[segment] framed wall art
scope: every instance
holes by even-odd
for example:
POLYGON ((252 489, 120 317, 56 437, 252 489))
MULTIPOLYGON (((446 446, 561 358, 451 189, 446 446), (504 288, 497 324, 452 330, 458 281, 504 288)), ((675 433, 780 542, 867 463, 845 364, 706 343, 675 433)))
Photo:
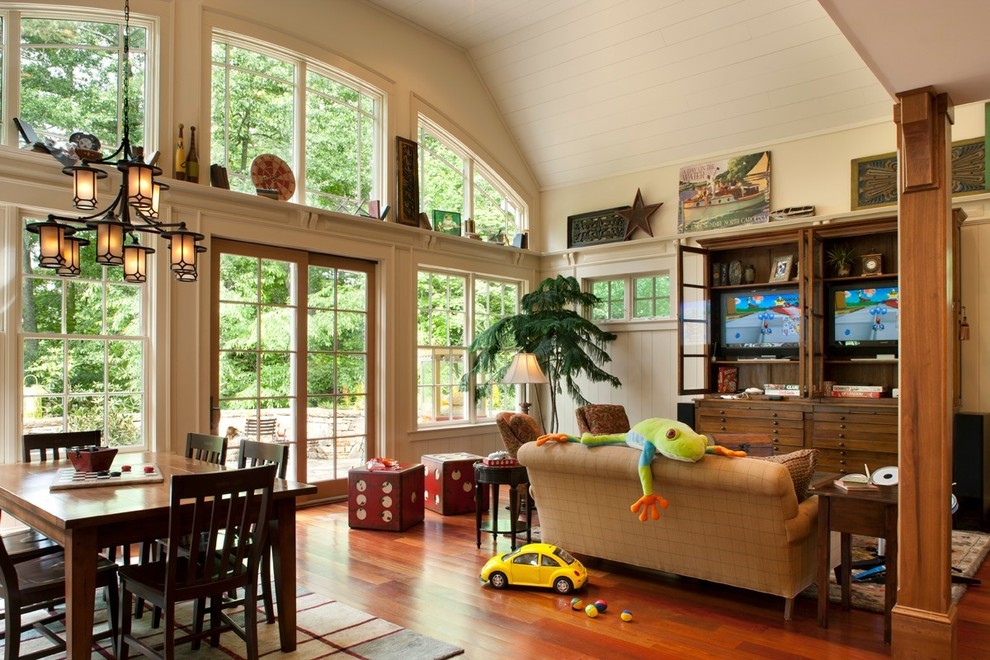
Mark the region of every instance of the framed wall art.
POLYGON ((770 151, 764 151, 737 157, 723 159, 682 167, 679 172, 678 233, 695 232, 743 225, 769 222, 770 204, 770 151))
POLYGON ((589 246, 624 241, 629 220, 617 212, 628 210, 629 206, 614 208, 568 216, 567 223, 567 248, 589 246))
MULTIPOLYGON (((896 205, 898 198, 897 169, 897 152, 891 152, 852 160, 851 171, 851 210, 896 205)), ((986 145, 984 137, 953 142, 951 150, 952 165, 951 174, 952 196, 986 192, 986 145)))
POLYGON ((397 157, 396 166, 397 175, 398 209, 396 216, 396 222, 404 225, 420 227, 419 212, 418 159, 418 143, 400 136, 396 136, 397 157))
POLYGON ((461 223, 461 213, 439 210, 432 210, 432 225, 434 230, 443 233, 460 236, 462 232, 461 223))
POLYGON ((772 265, 769 282, 784 282, 789 281, 793 263, 793 255, 783 255, 775 258, 772 265))

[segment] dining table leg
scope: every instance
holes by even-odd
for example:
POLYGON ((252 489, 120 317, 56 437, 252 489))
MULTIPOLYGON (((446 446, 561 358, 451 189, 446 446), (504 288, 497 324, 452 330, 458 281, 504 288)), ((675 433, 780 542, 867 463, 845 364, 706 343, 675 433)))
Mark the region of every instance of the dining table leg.
POLYGON ((274 501, 274 512, 277 522, 277 537, 272 544, 275 585, 276 607, 282 652, 290 652, 296 650, 296 596, 295 592, 296 578, 296 534, 295 501, 292 497, 274 501))
POLYGON ((97 578, 97 559, 98 551, 95 527, 66 530, 65 549, 66 637, 66 658, 77 659, 90 658, 93 641, 94 613, 94 603, 97 578))

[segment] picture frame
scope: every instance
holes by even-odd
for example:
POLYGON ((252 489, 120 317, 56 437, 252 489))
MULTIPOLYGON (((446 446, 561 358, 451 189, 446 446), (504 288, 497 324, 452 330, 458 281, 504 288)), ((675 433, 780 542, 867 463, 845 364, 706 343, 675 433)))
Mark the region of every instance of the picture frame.
POLYGON ((217 164, 212 164, 210 167, 210 175, 212 187, 223 189, 229 189, 229 181, 227 168, 217 164))
POLYGON ((418 143, 400 136, 396 136, 396 163, 398 207, 396 217, 396 223, 414 227, 420 227, 418 204, 419 200, 418 167, 418 143))
POLYGON ((528 249, 528 232, 521 232, 514 235, 512 242, 512 246, 517 248, 524 249, 528 249))
POLYGON ((681 167, 679 171, 678 233, 688 233, 770 222, 771 170, 770 151, 760 151, 749 154, 703 162, 681 167))
MULTIPOLYGON (((898 200, 897 167, 897 152, 891 152, 851 160, 851 211, 876 207, 896 205, 898 200)), ((986 162, 986 144, 983 137, 952 142, 951 151, 951 192, 953 196, 981 193, 987 191, 986 162)))
POLYGON ((462 235, 462 229, 461 214, 457 212, 438 210, 434 209, 432 212, 432 222, 433 230, 442 233, 458 236, 462 235))
POLYGON ((618 213, 632 208, 628 206, 623 206, 603 210, 573 215, 567 217, 567 247, 571 248, 610 243, 624 241, 629 220, 618 213))
POLYGON ((784 282, 789 281, 793 264, 793 254, 777 256, 773 261, 770 273, 769 282, 784 282))

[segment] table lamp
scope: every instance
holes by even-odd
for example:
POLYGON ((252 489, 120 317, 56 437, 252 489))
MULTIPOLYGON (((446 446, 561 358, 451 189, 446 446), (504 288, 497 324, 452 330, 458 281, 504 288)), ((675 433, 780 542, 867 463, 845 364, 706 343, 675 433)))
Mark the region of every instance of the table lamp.
MULTIPOLYGON (((505 384, 520 384, 524 385, 535 384, 547 384, 548 380, 541 369, 535 354, 529 353, 518 353, 514 357, 502 381, 505 384)), ((520 404, 521 411, 525 414, 529 414, 531 404, 524 400, 520 404)))

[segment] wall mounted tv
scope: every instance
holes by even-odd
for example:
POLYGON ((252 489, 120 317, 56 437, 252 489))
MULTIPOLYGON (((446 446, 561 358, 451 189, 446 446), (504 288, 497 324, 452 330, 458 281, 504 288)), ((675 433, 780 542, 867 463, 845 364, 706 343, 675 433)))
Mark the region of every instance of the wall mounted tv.
POLYGON ((719 326, 721 330, 721 345, 717 350, 721 357, 784 358, 797 356, 800 343, 801 308, 799 291, 796 286, 779 286, 745 291, 738 290, 722 292, 717 309, 719 326))
POLYGON ((899 288, 896 280, 881 280, 868 283, 845 282, 828 287, 828 306, 826 324, 830 352, 837 356, 877 357, 897 354, 899 334, 899 288))

